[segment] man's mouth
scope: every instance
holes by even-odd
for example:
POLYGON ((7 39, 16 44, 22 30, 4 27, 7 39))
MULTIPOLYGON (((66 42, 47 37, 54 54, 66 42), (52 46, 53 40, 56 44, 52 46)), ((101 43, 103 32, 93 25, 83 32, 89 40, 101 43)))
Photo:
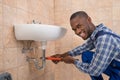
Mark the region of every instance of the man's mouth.
POLYGON ((86 35, 85 31, 83 31, 77 36, 79 36, 84 39, 85 39, 86 35))

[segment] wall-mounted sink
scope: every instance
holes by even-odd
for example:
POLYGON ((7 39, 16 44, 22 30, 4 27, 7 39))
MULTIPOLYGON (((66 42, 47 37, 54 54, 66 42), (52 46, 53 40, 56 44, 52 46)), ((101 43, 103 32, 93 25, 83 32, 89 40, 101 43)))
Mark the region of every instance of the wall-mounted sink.
MULTIPOLYGON (((45 53, 47 42, 47 41, 51 40, 55 40, 60 38, 64 36, 67 30, 65 28, 53 25, 39 24, 17 24, 15 25, 14 26, 15 32, 15 36, 17 40, 29 40, 40 41, 41 43, 42 53, 42 57, 40 58, 42 61, 42 66, 39 66, 38 61, 37 59, 29 58, 27 58, 27 61, 33 61, 35 65, 35 67, 39 70, 43 68, 44 68, 46 62, 45 53)), ((23 48, 22 52, 25 50, 27 50, 23 48)))
POLYGON ((17 40, 29 40, 42 41, 55 40, 60 38, 64 36, 67 30, 65 28, 53 25, 39 24, 16 24, 14 25, 15 29, 15 36, 17 40))

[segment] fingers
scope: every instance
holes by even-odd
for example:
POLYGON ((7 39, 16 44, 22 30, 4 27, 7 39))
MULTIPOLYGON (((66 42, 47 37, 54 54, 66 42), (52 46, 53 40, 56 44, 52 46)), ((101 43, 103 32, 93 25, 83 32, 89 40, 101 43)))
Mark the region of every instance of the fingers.
POLYGON ((60 62, 62 62, 57 60, 52 60, 53 63, 58 64, 60 62))
MULTIPOLYGON (((54 55, 50 56, 56 58, 61 58, 61 54, 56 54, 54 55)), ((57 64, 61 61, 56 60, 52 60, 53 63, 57 64)))
POLYGON ((54 54, 56 55, 52 55, 51 57, 60 58, 61 56, 61 54, 54 54))
POLYGON ((53 63, 57 64, 61 61, 58 61, 52 60, 53 63))
POLYGON ((56 60, 52 60, 52 62, 56 64, 60 62, 64 62, 62 61, 67 62, 69 62, 65 60, 67 60, 65 57, 69 56, 67 52, 63 54, 57 54, 50 56, 56 58, 61 58, 61 60, 60 61, 56 60))

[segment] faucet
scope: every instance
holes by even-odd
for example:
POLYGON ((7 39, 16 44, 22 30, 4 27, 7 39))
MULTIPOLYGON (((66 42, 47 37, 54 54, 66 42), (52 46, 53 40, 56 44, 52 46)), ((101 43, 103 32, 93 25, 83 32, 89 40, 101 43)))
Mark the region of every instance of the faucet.
POLYGON ((37 22, 34 20, 33 19, 32 24, 41 24, 41 22, 37 22))

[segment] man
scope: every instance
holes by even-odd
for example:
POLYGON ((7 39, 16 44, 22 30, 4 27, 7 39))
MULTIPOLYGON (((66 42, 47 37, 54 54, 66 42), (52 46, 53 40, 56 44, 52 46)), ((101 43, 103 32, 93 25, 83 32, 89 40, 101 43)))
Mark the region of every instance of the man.
MULTIPOLYGON (((72 50, 64 53, 63 54, 59 54, 53 55, 53 57, 57 57, 61 58, 63 62, 70 64, 74 64, 78 69, 84 72, 89 74, 92 80, 103 80, 103 78, 101 74, 103 73, 109 76, 109 80, 120 80, 120 37, 109 29, 104 25, 102 24, 97 25, 99 26, 95 26, 92 22, 91 18, 88 16, 86 12, 82 11, 79 11, 71 15, 70 20, 70 22, 72 29, 75 33, 77 35, 86 41, 83 45, 79 46, 72 50), (79 55, 82 55, 82 62, 81 62, 77 59, 72 58, 79 55), (93 51, 90 51, 94 49, 94 53, 93 51)), ((57 64, 57 63, 61 61, 52 61, 57 64)))

